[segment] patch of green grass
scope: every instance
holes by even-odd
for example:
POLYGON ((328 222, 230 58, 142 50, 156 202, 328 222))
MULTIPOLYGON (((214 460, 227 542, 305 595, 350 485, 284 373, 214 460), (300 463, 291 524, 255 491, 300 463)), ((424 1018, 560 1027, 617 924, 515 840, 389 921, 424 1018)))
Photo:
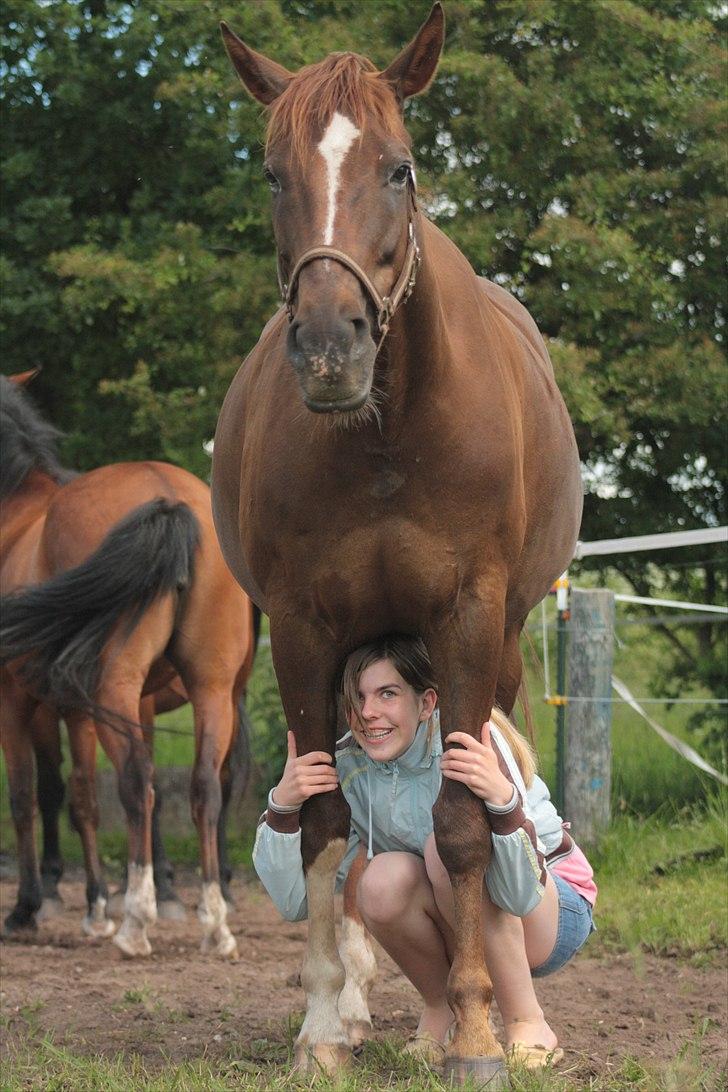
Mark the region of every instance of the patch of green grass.
MULTIPOLYGON (((160 1047, 159 1063, 146 1062, 136 1055, 121 1054, 111 1057, 78 1055, 46 1038, 33 1043, 0 1068, 0 1081, 4 1092, 20 1092, 29 1088, 54 1092, 137 1092, 138 1088, 156 1092, 226 1092, 233 1089, 243 1092, 303 1092, 314 1087, 319 1092, 444 1092, 447 1087, 440 1076, 416 1060, 402 1055, 401 1042, 394 1039, 368 1043, 350 1070, 330 1078, 322 1075, 312 1078, 290 1072, 292 1040, 289 1034, 286 1043, 266 1039, 256 1040, 244 1047, 234 1047, 235 1055, 217 1059, 199 1058, 175 1065, 168 1060, 160 1047)), ((718 1092, 723 1086, 719 1069, 702 1061, 702 1043, 708 1027, 704 1022, 671 1058, 647 1065, 626 1057, 618 1068, 593 1077, 576 1066, 533 1072, 517 1067, 511 1069, 511 1092, 572 1092, 575 1088, 597 1092, 626 1092, 629 1088, 650 1092, 718 1092)), ((473 1081, 464 1087, 474 1092, 478 1085, 473 1081)))
POLYGON ((671 813, 639 821, 626 815, 615 821, 591 857, 599 887, 596 919, 599 927, 598 943, 609 948, 644 950, 663 955, 673 955, 703 963, 722 958, 728 939, 728 914, 726 874, 727 795, 723 793, 712 797, 706 811, 671 813))

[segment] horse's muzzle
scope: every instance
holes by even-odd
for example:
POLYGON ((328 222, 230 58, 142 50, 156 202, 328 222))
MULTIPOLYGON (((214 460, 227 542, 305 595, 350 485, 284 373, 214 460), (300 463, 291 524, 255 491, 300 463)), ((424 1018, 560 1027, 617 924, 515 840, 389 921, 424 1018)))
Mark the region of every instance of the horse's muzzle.
POLYGON ((376 347, 372 339, 368 322, 363 319, 346 320, 338 318, 325 324, 314 319, 301 323, 295 317, 289 329, 287 343, 288 356, 300 383, 304 402, 309 409, 318 413, 350 412, 361 407, 369 396, 372 383, 376 347))

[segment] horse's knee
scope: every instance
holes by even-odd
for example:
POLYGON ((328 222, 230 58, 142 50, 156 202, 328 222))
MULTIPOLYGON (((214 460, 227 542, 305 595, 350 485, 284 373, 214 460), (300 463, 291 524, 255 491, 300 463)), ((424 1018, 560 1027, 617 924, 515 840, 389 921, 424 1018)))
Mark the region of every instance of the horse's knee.
POLYGON ((415 859, 409 861, 410 854, 398 853, 385 853, 376 857, 370 863, 359 880, 357 891, 357 907, 366 924, 375 926, 388 924, 400 918, 423 879, 421 868, 417 868, 415 859))
POLYGON ((433 808, 433 822, 437 853, 450 878, 479 871, 484 872, 490 856, 491 837, 484 803, 462 784, 444 779, 440 794, 433 808))

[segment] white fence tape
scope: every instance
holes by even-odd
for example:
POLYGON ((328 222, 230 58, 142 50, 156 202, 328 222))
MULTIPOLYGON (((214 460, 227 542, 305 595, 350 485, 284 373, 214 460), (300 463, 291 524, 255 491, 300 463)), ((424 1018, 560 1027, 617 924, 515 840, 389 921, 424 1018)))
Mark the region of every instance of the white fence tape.
POLYGON ((716 542, 728 543, 728 527, 720 527, 687 531, 629 537, 588 542, 577 542, 575 557, 578 561, 586 556, 615 554, 648 550, 671 548, 716 542))
POLYGON ((615 601, 639 604, 652 605, 685 610, 713 613, 728 615, 728 607, 698 603, 653 598, 616 593, 614 597, 615 601))
POLYGON ((645 720, 649 725, 668 745, 685 759, 704 772, 715 778, 723 784, 728 786, 728 777, 718 771, 708 763, 691 747, 666 730, 648 715, 623 682, 613 675, 612 680, 612 686, 619 696, 645 720))

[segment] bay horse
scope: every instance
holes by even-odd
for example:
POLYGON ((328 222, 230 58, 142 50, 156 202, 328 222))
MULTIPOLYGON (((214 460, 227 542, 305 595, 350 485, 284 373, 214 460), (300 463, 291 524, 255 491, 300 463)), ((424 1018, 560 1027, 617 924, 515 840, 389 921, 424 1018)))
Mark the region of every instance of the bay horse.
MULTIPOLYGON (((63 905, 58 886, 65 869, 61 854, 59 818, 66 791, 61 769, 62 765, 60 714, 56 708, 40 703, 36 709, 29 726, 34 752, 36 772, 36 798, 41 821, 42 849, 40 864, 42 904, 36 918, 45 920, 60 913, 63 905)), ((249 780, 251 769, 250 737, 251 727, 244 694, 238 700, 238 727, 230 750, 221 770, 222 800, 217 839, 221 891, 227 905, 233 904, 230 886, 232 871, 228 859, 227 836, 227 820, 230 803, 242 796, 249 780)), ((161 830, 162 796, 155 776, 154 783, 154 806, 152 814, 152 862, 158 919, 184 920, 186 912, 174 889, 174 868, 167 855, 161 830)), ((177 677, 162 689, 141 699, 139 723, 151 728, 155 716, 178 709, 189 701, 181 680, 177 677)), ((28 927, 28 909, 19 904, 5 920, 7 932, 28 927)), ((107 909, 111 914, 117 901, 123 911, 124 885, 109 901, 107 909)), ((76 829, 80 824, 75 820, 71 801, 71 820, 76 829)))
MULTIPOLYGON (((438 2, 410 44, 382 71, 357 53, 337 53, 294 74, 247 46, 223 23, 223 38, 233 65, 248 91, 269 109, 264 173, 270 185, 283 308, 271 319, 231 384, 220 415, 213 454, 213 509, 223 552, 242 586, 270 617, 271 647, 285 713, 300 755, 316 749, 334 753, 336 726, 335 678, 346 656, 359 645, 395 630, 423 638, 438 680, 443 735, 456 727, 477 737, 495 701, 510 712, 522 675, 519 635, 527 615, 572 559, 583 505, 579 460, 573 432, 542 337, 525 308, 502 288, 475 274, 465 257, 418 207, 413 158, 402 115, 403 100, 424 90, 434 75, 444 39, 444 14, 438 2)), ((437 848, 452 881, 456 920, 448 999, 457 1020, 445 1070, 458 1081, 468 1073, 503 1080, 503 1053, 488 1024, 492 987, 484 961, 486 939, 481 921, 482 883, 492 844, 486 809, 464 785, 445 778, 433 811, 437 848)), ((302 974, 308 1008, 296 1045, 297 1066, 334 1068, 349 1058, 347 1031, 336 1003, 346 979, 335 943, 333 883, 349 834, 349 809, 340 790, 311 797, 301 811, 302 847, 309 907, 309 936, 302 974)))
POLYGON ((153 770, 150 732, 141 724, 142 698, 159 692, 179 675, 194 712, 195 754, 191 787, 192 814, 201 841, 202 895, 198 910, 203 932, 203 949, 236 959, 237 945, 229 929, 220 886, 217 831, 222 799, 220 773, 237 727, 237 704, 251 670, 253 651, 253 605, 234 580, 222 556, 213 527, 209 488, 185 470, 160 462, 119 463, 76 475, 58 463, 55 430, 42 419, 20 386, 0 376, 2 537, 0 548, 0 658, 4 696, 0 721, 19 856, 20 885, 9 927, 33 923, 42 896, 34 833, 33 737, 30 727, 40 705, 61 711, 67 726, 73 765, 69 789, 82 843, 87 874, 87 911, 83 928, 91 935, 110 936, 115 924, 105 915, 108 895, 95 840, 99 809, 94 786, 97 737, 116 770, 128 827, 128 878, 123 921, 113 940, 128 957, 150 954, 147 926, 157 919, 152 859, 153 770))

